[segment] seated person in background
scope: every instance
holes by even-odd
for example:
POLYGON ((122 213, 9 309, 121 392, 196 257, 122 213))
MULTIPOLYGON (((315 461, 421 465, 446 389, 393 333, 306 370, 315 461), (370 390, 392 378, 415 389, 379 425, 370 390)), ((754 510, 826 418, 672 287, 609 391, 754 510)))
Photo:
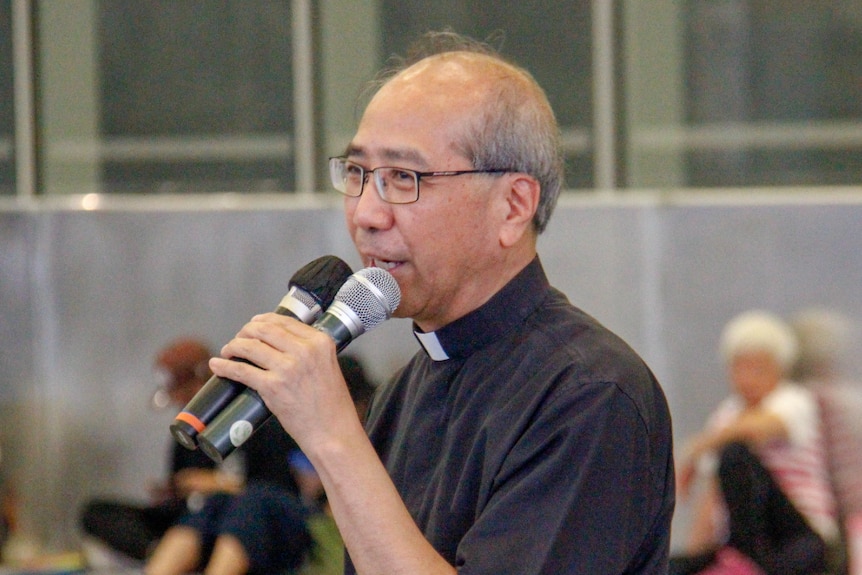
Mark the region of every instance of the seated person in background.
POLYGON ((226 459, 226 463, 241 456, 244 473, 235 475, 189 471, 179 480, 185 490, 201 494, 200 504, 182 516, 163 536, 144 567, 146 575, 166 575, 199 572, 210 574, 281 573, 303 564, 311 549, 312 541, 306 525, 308 510, 300 497, 298 485, 291 468, 290 459, 296 445, 274 418, 270 418, 239 448, 226 459))
POLYGON ((826 572, 830 545, 836 542, 838 533, 833 495, 829 484, 817 403, 812 391, 784 379, 796 359, 797 341, 791 329, 779 319, 765 312, 751 311, 734 318, 723 330, 720 348, 728 369, 733 393, 713 412, 704 430, 691 440, 679 467, 678 489, 684 498, 690 492, 697 471, 709 484, 703 491, 698 518, 712 520, 712 536, 704 539, 702 526, 694 526, 700 540, 692 542, 692 556, 672 558, 670 573, 752 573, 772 575, 819 575, 826 572))
POLYGON ((2 560, 2 549, 13 530, 15 526, 15 514, 14 495, 4 472, 2 446, 0 446, 0 560, 2 560))
MULTIPOLYGON (((177 479, 187 469, 204 469, 211 473, 216 464, 202 452, 187 450, 171 439, 169 477, 151 489, 151 503, 147 505, 125 501, 97 499, 87 504, 81 516, 81 524, 85 534, 85 550, 91 563, 99 563, 96 553, 97 545, 88 544, 95 540, 130 559, 143 561, 161 537, 187 509, 185 496, 177 479)), ((153 399, 153 406, 161 408, 171 404, 181 408, 192 398, 210 377, 207 361, 212 355, 207 345, 199 340, 183 338, 173 341, 156 355, 155 366, 164 378, 153 399)))
MULTIPOLYGON (((245 471, 244 478, 213 475, 205 472, 188 473, 181 480, 187 489, 207 495, 200 509, 187 513, 165 534, 144 568, 146 575, 169 575, 200 571, 210 575, 230 575, 283 573, 307 565, 307 573, 329 573, 336 560, 340 572, 343 561, 343 546, 333 522, 327 520, 325 498, 319 478, 291 438, 273 417, 233 454, 226 461, 242 455, 245 471)), ((358 410, 368 401, 373 390, 357 360, 349 356, 340 356, 338 360, 358 410)))
POLYGON ((792 379, 801 383, 830 384, 851 384, 858 388, 848 375, 852 354, 857 353, 859 345, 857 327, 847 318, 835 311, 824 308, 806 308, 795 313, 790 320, 790 325, 796 336, 799 348, 797 359, 793 368, 792 379))
MULTIPOLYGON (((862 383, 848 375, 851 355, 859 350, 856 326, 847 318, 832 310, 821 308, 808 308, 795 313, 790 322, 799 343, 799 353, 794 368, 794 379, 812 390, 819 399, 831 479, 838 505, 838 512, 845 543, 862 540, 862 383)), ((862 556, 853 553, 854 547, 862 548, 858 544, 849 546, 851 565, 855 566, 853 573, 862 573, 862 556)))

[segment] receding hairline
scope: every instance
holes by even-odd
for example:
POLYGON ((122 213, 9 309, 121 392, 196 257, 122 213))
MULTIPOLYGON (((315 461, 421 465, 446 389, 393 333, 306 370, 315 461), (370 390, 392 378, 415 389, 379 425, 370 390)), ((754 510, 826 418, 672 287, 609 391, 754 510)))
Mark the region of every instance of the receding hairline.
POLYGON ((456 50, 429 55, 415 62, 391 76, 380 85, 372 100, 382 92, 389 90, 416 89, 423 83, 429 82, 438 86, 443 90, 448 86, 461 89, 467 88, 470 99, 465 92, 463 103, 470 101, 473 105, 482 106, 490 101, 504 97, 511 102, 513 94, 517 100, 519 95, 523 97, 522 103, 528 102, 555 123, 554 114, 545 92, 529 71, 496 54, 489 54, 467 50, 456 50))
POLYGON ((448 71, 456 80, 455 72, 459 69, 464 72, 458 75, 463 79, 491 86, 493 82, 488 81, 494 78, 515 81, 523 87, 529 87, 532 91, 540 88, 532 75, 525 69, 510 62, 498 55, 466 50, 455 50, 429 55, 396 72, 387 78, 380 87, 381 89, 390 83, 407 81, 424 73, 439 73, 448 71), (489 72, 494 75, 488 77, 489 72))

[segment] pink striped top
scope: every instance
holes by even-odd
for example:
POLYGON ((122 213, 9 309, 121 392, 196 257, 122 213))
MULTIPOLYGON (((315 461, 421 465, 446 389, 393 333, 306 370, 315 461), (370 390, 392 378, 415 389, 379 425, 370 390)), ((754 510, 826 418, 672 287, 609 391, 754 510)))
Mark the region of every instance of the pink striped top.
MULTIPOLYGON (((829 471, 817 399, 812 391, 794 383, 784 382, 762 400, 761 407, 780 418, 785 425, 788 435, 787 439, 775 440, 756 447, 756 451, 783 491, 806 519, 811 527, 827 541, 832 541, 839 536, 836 515, 836 505, 829 477, 829 471)), ((708 426, 716 428, 721 428, 732 423, 742 412, 745 406, 739 397, 731 396, 723 401, 711 417, 708 426)))

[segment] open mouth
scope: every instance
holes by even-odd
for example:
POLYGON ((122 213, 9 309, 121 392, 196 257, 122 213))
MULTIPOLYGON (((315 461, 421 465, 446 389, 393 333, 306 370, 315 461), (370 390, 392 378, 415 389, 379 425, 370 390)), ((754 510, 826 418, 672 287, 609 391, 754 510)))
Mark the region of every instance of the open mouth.
POLYGON ((390 271, 395 268, 404 263, 400 261, 393 261, 373 259, 370 265, 378 267, 387 271, 390 271))

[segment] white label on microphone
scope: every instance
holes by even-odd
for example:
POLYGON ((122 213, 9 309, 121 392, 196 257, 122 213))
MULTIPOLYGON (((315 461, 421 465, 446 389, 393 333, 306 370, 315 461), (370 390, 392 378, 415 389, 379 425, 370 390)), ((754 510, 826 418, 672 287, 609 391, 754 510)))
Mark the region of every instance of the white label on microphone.
POLYGON ((251 435, 253 431, 253 427, 251 423, 245 420, 239 420, 231 425, 229 437, 232 444, 236 447, 241 446, 251 435))

